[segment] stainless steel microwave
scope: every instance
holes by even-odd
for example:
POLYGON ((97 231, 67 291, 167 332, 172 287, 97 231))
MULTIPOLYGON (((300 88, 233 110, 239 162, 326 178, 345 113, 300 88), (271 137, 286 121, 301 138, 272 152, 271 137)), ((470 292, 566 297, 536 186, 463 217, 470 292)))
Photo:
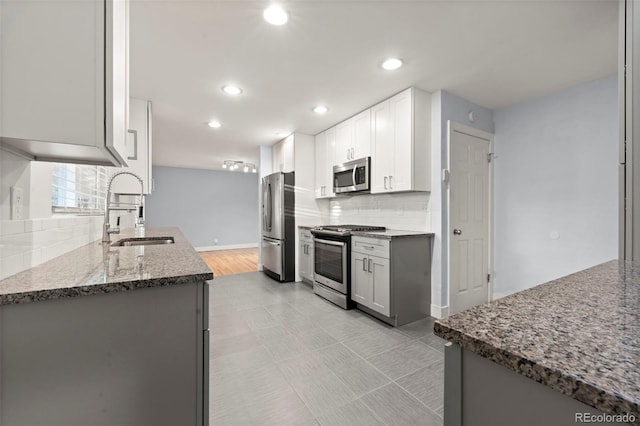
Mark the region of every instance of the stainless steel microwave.
POLYGON ((334 192, 337 194, 355 192, 370 192, 370 156, 345 163, 333 167, 333 180, 334 192))

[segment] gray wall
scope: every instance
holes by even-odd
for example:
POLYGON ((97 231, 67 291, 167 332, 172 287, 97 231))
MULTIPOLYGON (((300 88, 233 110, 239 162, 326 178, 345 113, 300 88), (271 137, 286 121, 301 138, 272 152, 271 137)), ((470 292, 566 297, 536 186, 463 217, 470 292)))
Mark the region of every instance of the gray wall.
POLYGON ((153 166, 153 176, 155 183, 155 190, 146 200, 146 218, 148 227, 178 226, 194 247, 206 247, 216 245, 214 240, 218 239, 217 245, 221 246, 247 244, 258 244, 259 234, 257 225, 258 211, 258 174, 247 173, 153 166))
POLYGON ((573 87, 540 98, 495 111, 494 115, 495 129, 495 294, 501 295, 509 294, 565 275, 617 257, 618 219, 618 193, 617 170, 618 141, 617 82, 615 75, 573 87))

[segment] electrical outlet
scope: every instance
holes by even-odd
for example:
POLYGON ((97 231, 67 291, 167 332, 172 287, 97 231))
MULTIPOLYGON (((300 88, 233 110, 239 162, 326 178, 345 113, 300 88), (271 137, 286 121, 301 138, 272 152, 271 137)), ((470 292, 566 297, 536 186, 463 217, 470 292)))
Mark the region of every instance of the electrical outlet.
POLYGON ((21 220, 23 217, 24 204, 23 193, 23 189, 20 187, 14 187, 16 186, 10 188, 10 193, 11 199, 10 203, 11 213, 11 220, 21 220))

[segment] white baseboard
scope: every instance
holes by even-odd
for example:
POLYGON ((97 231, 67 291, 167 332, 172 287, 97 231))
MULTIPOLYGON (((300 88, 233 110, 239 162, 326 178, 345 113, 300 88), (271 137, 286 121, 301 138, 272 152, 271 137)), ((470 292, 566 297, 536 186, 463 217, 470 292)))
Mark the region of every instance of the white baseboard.
POLYGON ((432 304, 431 305, 431 316, 438 319, 446 318, 449 314, 449 307, 447 306, 439 306, 432 304))
POLYGON ((206 251, 229 250, 233 249, 252 248, 257 248, 259 244, 255 243, 250 243, 249 244, 245 244, 223 245, 208 246, 200 247, 195 247, 195 250, 199 252, 206 251))

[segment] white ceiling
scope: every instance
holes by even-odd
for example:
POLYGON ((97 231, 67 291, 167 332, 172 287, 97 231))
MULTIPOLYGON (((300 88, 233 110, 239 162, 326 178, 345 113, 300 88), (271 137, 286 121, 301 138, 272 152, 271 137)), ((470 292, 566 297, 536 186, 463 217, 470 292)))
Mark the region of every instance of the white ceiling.
POLYGON ((135 1, 131 5, 131 49, 130 58, 131 96, 152 100, 154 112, 154 165, 216 169, 227 159, 258 162, 258 145, 271 145, 280 139, 274 133, 295 131, 313 135, 411 85, 430 91, 443 89, 488 108, 499 108, 614 73, 617 65, 617 1, 377 1, 307 0, 282 3, 290 14, 289 24, 277 28, 261 18, 268 1, 135 1), (383 71, 378 65, 389 56, 403 57, 406 66, 394 72, 383 71), (222 85, 236 82, 245 92, 233 98, 221 92, 222 85), (325 116, 318 116, 310 110, 320 102, 331 108, 325 116), (221 129, 211 129, 205 124, 215 118, 224 124, 221 129))

